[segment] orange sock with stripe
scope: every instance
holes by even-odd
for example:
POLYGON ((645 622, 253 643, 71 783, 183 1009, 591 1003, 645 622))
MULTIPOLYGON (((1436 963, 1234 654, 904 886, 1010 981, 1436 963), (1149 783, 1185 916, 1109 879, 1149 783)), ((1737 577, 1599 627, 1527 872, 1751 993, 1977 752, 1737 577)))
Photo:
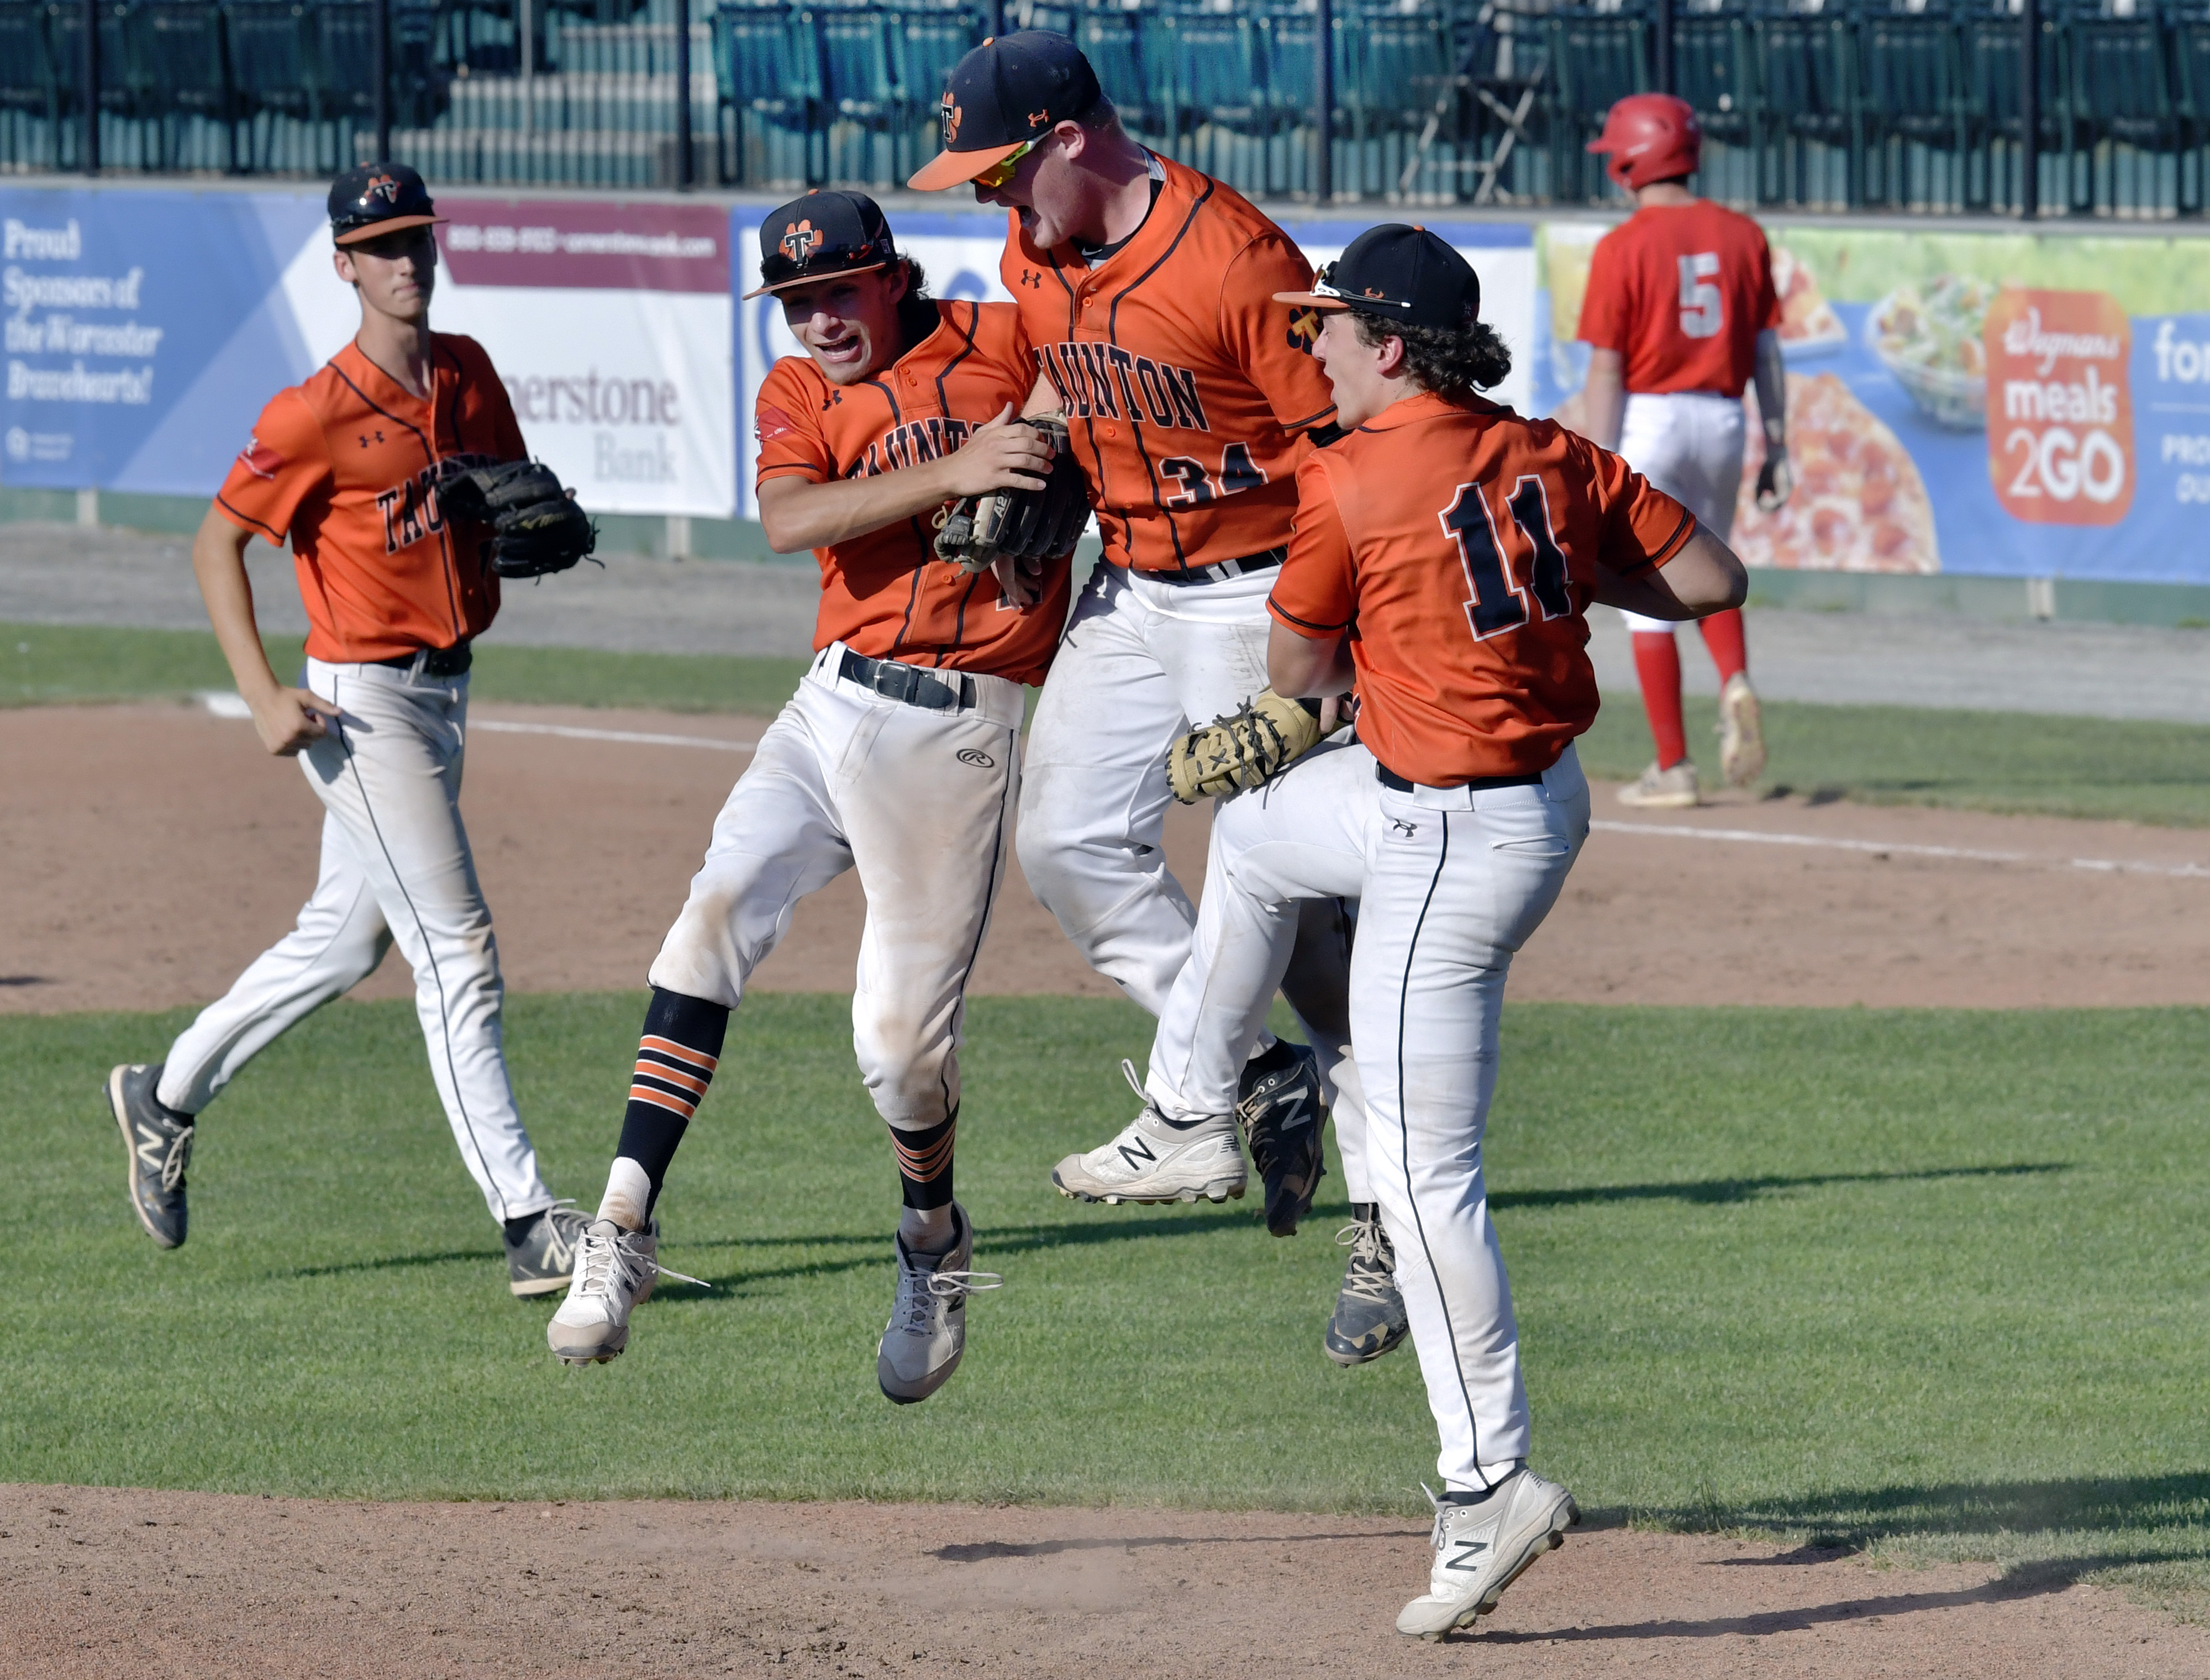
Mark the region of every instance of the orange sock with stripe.
POLYGON ((719 1060, 730 1012, 718 1004, 656 988, 647 1014, 624 1118, 617 1157, 637 1163, 649 1185, 641 1213, 648 1218, 677 1146, 709 1086, 719 1060))

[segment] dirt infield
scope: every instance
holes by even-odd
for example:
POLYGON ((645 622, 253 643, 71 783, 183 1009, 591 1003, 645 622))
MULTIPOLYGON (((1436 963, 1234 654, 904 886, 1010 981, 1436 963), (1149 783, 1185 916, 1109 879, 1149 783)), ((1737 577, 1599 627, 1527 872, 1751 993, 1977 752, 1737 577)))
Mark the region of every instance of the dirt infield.
MULTIPOLYGON (((1595 833, 1559 907, 1514 969, 1518 1000, 2000 1007, 2210 1003, 2210 967, 2199 932, 2210 897, 2210 833, 2112 824, 1786 801, 1737 803, 1670 817, 1628 812, 1600 788, 1595 833)), ((172 704, 0 710, 0 763, 8 766, 0 843, 10 865, 0 898, 0 1010, 154 1009, 210 1000, 289 924, 313 880, 321 813, 295 766, 262 753, 248 724, 172 704)), ((464 804, 511 988, 522 992, 637 987, 683 893, 718 808, 763 720, 486 705, 476 713, 464 804)), ((1109 989, 1068 946, 1014 873, 977 971, 981 993, 1105 994, 1109 989)), ((757 976, 764 988, 848 991, 864 903, 849 874, 800 908, 789 938, 757 976)), ((1204 817, 1177 811, 1168 849, 1193 892, 1203 876, 1204 817)), ((395 959, 359 995, 403 996, 410 981, 395 959)))
POLYGON ((181 1680, 375 1680, 420 1676, 804 1674, 1206 1677, 1251 1680, 1302 1675, 1694 1677, 1754 1674, 1776 1680, 1975 1676, 1977 1680, 2197 1677, 2210 1671, 2210 1630, 2175 1625, 2109 1592, 2053 1579, 2004 1581, 1983 1565, 1884 1571, 1836 1554, 1611 1528, 1579 1533, 1517 1583, 1477 1635, 1428 1646, 1392 1632, 1396 1610, 1424 1580, 1425 1528, 1398 1521, 1252 1514, 846 1504, 354 1504, 69 1488, 0 1487, 0 1630, 11 1676, 75 1680, 154 1671, 181 1680))

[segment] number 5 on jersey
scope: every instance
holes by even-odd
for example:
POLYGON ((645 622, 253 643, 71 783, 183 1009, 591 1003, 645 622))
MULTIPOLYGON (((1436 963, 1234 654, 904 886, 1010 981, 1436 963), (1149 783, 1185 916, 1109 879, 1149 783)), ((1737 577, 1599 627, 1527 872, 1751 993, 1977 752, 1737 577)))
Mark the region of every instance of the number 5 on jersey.
POLYGON ((1720 335, 1724 325, 1724 297, 1718 287, 1710 282, 1721 270, 1717 252, 1703 252, 1678 257, 1681 330, 1690 339, 1712 339, 1720 335))
POLYGON ((1475 640, 1484 640, 1527 622, 1527 598, 1531 593, 1544 622, 1569 615, 1574 610, 1567 585, 1567 562, 1551 529, 1545 491, 1539 476, 1525 475, 1518 480, 1506 506, 1526 544, 1525 583, 1516 583, 1480 484, 1459 484, 1452 502, 1436 516, 1445 535, 1455 543, 1471 595, 1464 606, 1475 640))

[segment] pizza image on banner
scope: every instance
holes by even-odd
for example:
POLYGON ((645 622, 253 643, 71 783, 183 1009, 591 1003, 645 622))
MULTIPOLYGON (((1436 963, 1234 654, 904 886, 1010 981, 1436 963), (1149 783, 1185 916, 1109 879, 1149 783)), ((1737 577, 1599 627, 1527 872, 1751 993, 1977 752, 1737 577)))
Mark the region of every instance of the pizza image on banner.
POLYGON ((1787 377, 1787 437, 1796 487, 1789 501, 1774 514, 1760 511, 1754 499, 1757 475, 1764 459, 1763 432, 1753 387, 1745 396, 1745 461, 1731 545, 1745 565, 1754 567, 1864 572, 1934 573, 1941 569, 1932 507, 1920 470, 1893 432, 1857 399, 1835 373, 1787 377))
POLYGON ((1984 330, 1989 396, 1989 466, 1997 499, 2014 517, 2033 523, 2108 527, 2120 522, 2130 509, 2136 476, 2129 388, 2130 324, 2120 300, 2106 293, 2005 287, 1989 309, 1984 330))

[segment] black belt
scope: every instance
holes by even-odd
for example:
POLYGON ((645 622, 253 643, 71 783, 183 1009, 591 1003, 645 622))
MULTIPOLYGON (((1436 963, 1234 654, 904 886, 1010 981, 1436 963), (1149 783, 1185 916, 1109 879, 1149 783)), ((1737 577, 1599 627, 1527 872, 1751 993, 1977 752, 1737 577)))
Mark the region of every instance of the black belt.
POLYGON ((846 649, 842 654, 838 675, 894 700, 925 710, 969 710, 975 704, 975 688, 972 678, 958 672, 939 674, 899 663, 866 657, 846 649))
POLYGON ((1287 558, 1286 545, 1247 557, 1203 567, 1183 567, 1142 571, 1138 574, 1150 580, 1174 584, 1195 584, 1223 582, 1282 565, 1287 558))
POLYGON ((467 673, 472 666, 472 653, 469 643, 465 640, 449 649, 421 649, 414 652, 366 662, 435 678, 447 678, 467 673))
MULTIPOLYGON (((1539 773, 1521 776, 1476 778, 1440 791, 1482 791, 1511 788, 1540 786, 1544 779, 1539 773)), ((1401 793, 1412 793, 1419 785, 1403 777, 1376 761, 1376 779, 1385 787, 1401 793)))

